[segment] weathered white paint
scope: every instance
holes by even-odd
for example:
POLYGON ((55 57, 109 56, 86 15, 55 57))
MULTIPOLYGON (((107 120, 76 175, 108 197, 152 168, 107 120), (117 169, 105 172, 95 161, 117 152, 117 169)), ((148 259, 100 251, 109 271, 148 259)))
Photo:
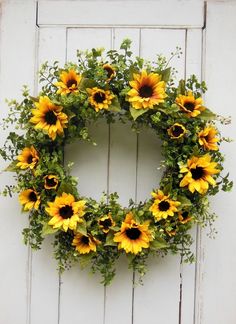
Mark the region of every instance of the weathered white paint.
MULTIPOLYGON (((105 289, 99 284, 99 276, 90 277, 87 272, 75 267, 66 273, 59 279, 55 269, 55 263, 51 258, 52 251, 50 239, 45 242, 42 250, 32 255, 24 246, 20 245, 21 238, 20 231, 25 225, 19 212, 17 201, 1 199, 2 206, 6 206, 8 218, 2 213, 0 222, 3 229, 0 240, 0 248, 2 259, 0 288, 0 324, 37 324, 41 323, 60 324, 85 323, 114 324, 122 322, 126 324, 156 323, 169 324, 234 324, 236 319, 235 305, 236 293, 234 276, 236 263, 233 257, 235 250, 234 230, 235 224, 234 214, 231 203, 234 194, 221 194, 213 201, 214 207, 221 217, 217 224, 221 225, 221 231, 218 235, 216 241, 205 240, 205 247, 201 241, 201 235, 197 235, 198 264, 180 266, 180 258, 171 256, 166 258, 149 261, 150 270, 144 279, 144 286, 132 287, 133 273, 127 270, 126 259, 122 259, 118 266, 117 276, 112 286, 105 289), (181 323, 179 323, 179 315, 180 273, 182 277, 182 298, 181 323), (208 258, 202 258, 205 250, 208 258)), ((35 66, 46 60, 74 61, 77 48, 83 49, 93 47, 117 48, 123 38, 128 37, 132 39, 134 53, 154 60, 153 54, 163 52, 166 56, 177 45, 182 47, 184 54, 180 59, 175 59, 172 63, 179 71, 179 78, 194 73, 201 78, 202 52, 203 1, 40 1, 39 0, 37 22, 39 26, 37 34, 35 1, 22 0, 18 1, 6 0, 2 6, 3 16, 1 27, 1 71, 0 80, 1 97, 18 97, 21 83, 31 83, 33 92, 35 66), (148 8, 149 16, 145 15, 148 8)), ((82 194, 98 199, 103 190, 110 192, 117 190, 120 194, 120 202, 125 205, 130 197, 139 201, 148 197, 152 188, 157 187, 162 171, 156 169, 160 160, 160 144, 151 131, 143 130, 139 137, 130 131, 128 125, 115 124, 108 127, 103 121, 91 127, 91 132, 97 143, 95 147, 88 143, 75 143, 67 147, 66 158, 75 162, 73 173, 79 176, 79 189, 82 194)), ((222 114, 233 114, 234 69, 227 62, 234 63, 236 47, 232 39, 236 26, 234 21, 236 6, 232 1, 208 4, 206 32, 206 52, 202 53, 206 60, 204 69, 209 89, 206 99, 207 105, 222 114)), ((234 173, 235 156, 231 155, 233 144, 225 144, 223 148, 227 155, 226 167, 234 173)), ((223 131, 235 135, 234 127, 230 127, 223 131)), ((6 175, 2 182, 10 180, 10 175, 6 175)), ((1 143, 6 133, 2 132, 1 143)))

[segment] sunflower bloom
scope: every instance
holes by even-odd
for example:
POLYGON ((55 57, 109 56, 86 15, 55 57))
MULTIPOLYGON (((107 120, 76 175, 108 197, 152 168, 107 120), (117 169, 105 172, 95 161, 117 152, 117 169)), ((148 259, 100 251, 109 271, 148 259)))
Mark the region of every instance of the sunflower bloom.
POLYGON ((40 197, 36 191, 32 189, 28 189, 23 191, 19 194, 19 200, 20 204, 25 207, 23 207, 24 211, 27 211, 33 209, 38 210, 40 203, 40 197))
POLYGON ((60 79, 61 81, 55 83, 54 85, 60 89, 57 90, 57 94, 66 95, 70 93, 74 93, 78 92, 78 87, 80 83, 82 78, 81 75, 77 74, 74 69, 70 69, 68 72, 66 71, 61 72, 60 77, 60 79))
POLYGON ((183 212, 179 212, 178 215, 178 219, 181 224, 185 224, 191 221, 192 219, 192 218, 189 214, 189 212, 185 211, 181 211, 183 212))
POLYGON ((193 193, 196 191, 202 194, 206 193, 210 185, 214 186, 216 183, 212 176, 220 172, 220 170, 216 169, 217 163, 215 162, 211 162, 211 157, 208 153, 200 157, 194 156, 190 159, 188 159, 187 164, 180 169, 180 173, 187 173, 183 178, 180 183, 180 187, 184 187, 187 186, 190 192, 193 193))
POLYGON ((169 195, 167 196, 160 190, 159 189, 157 193, 153 192, 151 193, 154 199, 154 201, 152 205, 149 209, 149 211, 151 211, 156 220, 156 221, 160 221, 161 219, 165 219, 169 216, 174 216, 174 213, 178 211, 177 207, 181 204, 179 203, 181 202, 175 201, 169 198, 169 195))
POLYGON ((214 150, 214 151, 218 150, 218 146, 217 143, 219 140, 220 139, 216 137, 217 131, 214 127, 208 126, 210 127, 205 127, 203 130, 198 133, 199 143, 199 144, 203 146, 205 150, 214 150))
POLYGON ((72 230, 76 230, 77 224, 83 222, 82 218, 85 213, 85 207, 86 201, 82 200, 76 202, 73 195, 65 193, 63 192, 61 196, 57 196, 53 202, 48 202, 48 208, 44 208, 51 218, 52 217, 48 224, 53 226, 53 228, 57 229, 61 228, 63 230, 67 232, 68 228, 72 230))
POLYGON ((111 227, 115 226, 115 223, 113 219, 112 220, 112 216, 111 213, 108 213, 108 215, 106 215, 100 218, 98 221, 99 226, 104 233, 108 233, 111 227))
POLYGON ((56 189, 57 189, 59 182, 59 180, 57 176, 53 175, 48 175, 44 177, 44 188, 49 190, 56 189))
POLYGON ((106 71, 108 79, 107 80, 108 82, 112 80, 111 79, 115 77, 116 73, 113 67, 109 64, 104 64, 103 67, 104 70, 106 71))
POLYGON ((111 105, 112 101, 115 96, 113 95, 111 91, 107 90, 100 89, 96 87, 89 89, 88 87, 87 91, 89 94, 89 101, 91 105, 92 106, 93 106, 96 111, 97 112, 103 109, 108 110, 110 105, 111 105))
POLYGON ((194 117, 198 116, 201 112, 205 110, 205 108, 203 105, 203 100, 201 97, 197 98, 196 99, 191 91, 188 91, 187 97, 186 95, 180 95, 176 98, 176 102, 177 104, 183 112, 188 113, 186 114, 190 117, 194 117))
POLYGON ((26 147, 22 150, 21 154, 17 157, 17 159, 19 162, 17 163, 17 167, 19 167, 22 169, 26 169, 28 168, 33 169, 36 165, 39 159, 39 157, 38 153, 34 147, 32 146, 30 147, 26 147))
POLYGON ((151 232, 148 227, 149 227, 149 221, 147 221, 142 224, 137 223, 134 219, 133 216, 132 212, 129 212, 126 216, 125 220, 122 223, 120 231, 115 234, 113 240, 118 243, 118 249, 124 249, 126 253, 130 253, 135 254, 141 252, 142 248, 148 248, 150 243, 153 239, 151 232))
POLYGON ((91 251, 96 252, 97 245, 101 242, 100 241, 96 239, 96 238, 89 234, 87 236, 79 233, 77 234, 76 234, 72 242, 72 246, 75 246, 76 251, 77 251, 81 254, 87 254, 91 252, 91 251))
POLYGON ((172 125, 167 131, 169 135, 172 139, 178 139, 182 137, 183 137, 186 132, 186 129, 182 124, 176 123, 172 125))
POLYGON ((167 96, 165 92, 165 82, 161 80, 161 76, 156 73, 152 73, 148 74, 145 70, 138 74, 133 74, 133 80, 129 82, 132 89, 128 93, 128 100, 131 104, 134 109, 151 109, 155 106, 159 104, 164 102, 164 100, 167 96))
POLYGON ((64 135, 64 128, 68 127, 66 125, 68 122, 68 116, 64 113, 62 111, 63 107, 57 106, 46 96, 39 98, 39 102, 35 102, 36 109, 32 109, 32 112, 33 116, 30 120, 31 123, 35 124, 35 129, 41 129, 53 140, 55 140, 56 136, 59 135, 64 135))

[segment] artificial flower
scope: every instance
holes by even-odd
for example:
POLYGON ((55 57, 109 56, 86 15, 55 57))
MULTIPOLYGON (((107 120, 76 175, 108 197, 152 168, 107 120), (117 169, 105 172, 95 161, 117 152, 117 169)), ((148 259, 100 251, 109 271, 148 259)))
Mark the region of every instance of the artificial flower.
POLYGON ((40 129, 47 133, 49 137, 53 140, 55 140, 57 135, 62 135, 64 134, 64 130, 67 126, 66 125, 68 122, 68 116, 64 113, 62 112, 63 108, 60 106, 55 105, 47 96, 44 96, 39 98, 39 102, 35 103, 36 108, 32 110, 33 117, 30 120, 31 123, 35 124, 35 129, 40 129))
POLYGON ((158 192, 152 192, 152 195, 154 199, 154 201, 150 208, 149 207, 149 211, 151 211, 156 221, 160 221, 161 219, 165 219, 169 216, 174 216, 174 213, 177 212, 178 208, 177 208, 180 204, 180 202, 170 199, 169 195, 166 196, 161 190, 158 190, 158 192))
POLYGON ((205 108, 203 105, 203 100, 201 97, 195 98, 192 92, 190 91, 189 90, 187 95, 180 95, 176 98, 176 102, 177 104, 183 112, 184 112, 190 117, 194 117, 198 116, 201 112, 205 110, 205 108))
POLYGON ((176 123, 172 125, 167 131, 169 135, 172 139, 178 139, 182 137, 183 137, 186 132, 186 129, 182 124, 176 123))
POLYGON ((77 234, 76 234, 72 242, 72 245, 76 247, 74 248, 81 254, 87 254, 91 252, 91 251, 96 252, 97 245, 101 242, 100 241, 96 239, 96 238, 89 234, 88 235, 84 235, 79 233, 77 234))
POLYGON ((19 200, 20 204, 25 207, 23 207, 24 211, 27 211, 33 209, 38 210, 40 203, 40 197, 36 191, 32 189, 28 189, 23 191, 19 194, 19 200))
POLYGON ((35 168, 36 165, 39 160, 39 156, 38 153, 34 147, 35 146, 30 146, 32 147, 25 147, 22 151, 20 155, 18 155, 17 159, 19 162, 15 165, 18 167, 22 169, 26 169, 28 168, 32 169, 35 168))
POLYGON ((204 155, 199 157, 195 156, 187 160, 187 164, 180 168, 180 173, 186 173, 180 183, 180 187, 188 187, 189 191, 193 193, 197 191, 201 194, 205 194, 209 187, 209 184, 213 186, 217 183, 212 176, 220 172, 220 170, 216 169, 217 163, 215 162, 211 162, 211 157, 208 153, 204 155))
POLYGON ((55 86, 59 88, 57 91, 57 94, 66 95, 70 93, 73 93, 78 92, 78 87, 80 83, 82 78, 81 75, 77 74, 75 70, 74 69, 70 69, 67 73, 67 71, 62 71, 60 75, 60 79, 61 81, 55 83, 55 86))
POLYGON ((104 233, 108 233, 111 227, 115 226, 115 223, 113 219, 112 220, 112 216, 111 213, 108 213, 108 215, 105 215, 98 220, 98 222, 99 226, 104 233))
POLYGON ((110 90, 105 90, 95 87, 93 88, 88 88, 87 91, 89 94, 89 101, 91 105, 92 106, 93 106, 96 111, 97 112, 103 109, 108 110, 110 105, 111 105, 113 98, 115 97, 110 90))
POLYGON ((109 64, 104 64, 103 67, 104 70, 106 71, 108 79, 107 78, 108 83, 116 74, 115 69, 109 64))
POLYGON ((208 126, 206 127, 198 133, 199 143, 199 144, 203 146, 205 150, 214 150, 214 151, 218 150, 218 146, 217 143, 219 140, 220 139, 216 137, 217 131, 214 127, 210 126, 208 126))
POLYGON ((133 80, 129 82, 132 89, 127 93, 128 98, 127 100, 131 103, 132 107, 136 109, 149 109, 164 102, 164 100, 167 96, 165 92, 165 82, 161 80, 161 76, 156 73, 148 73, 144 70, 139 74, 133 74, 133 80))
POLYGON ((57 189, 59 182, 59 180, 57 176, 53 175, 48 175, 44 177, 44 188, 49 190, 53 189, 57 189))

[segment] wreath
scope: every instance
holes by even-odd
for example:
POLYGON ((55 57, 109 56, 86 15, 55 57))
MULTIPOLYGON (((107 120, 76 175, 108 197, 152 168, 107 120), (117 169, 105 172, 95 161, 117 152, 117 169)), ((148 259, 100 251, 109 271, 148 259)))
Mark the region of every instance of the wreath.
MULTIPOLYGON (((42 85, 39 97, 30 97, 28 87, 23 87, 23 100, 20 104, 14 100, 8 102, 10 112, 3 122, 4 129, 15 124, 16 129, 24 129, 24 134, 10 131, 4 146, 0 151, 1 156, 10 163, 6 170, 15 172, 16 185, 6 185, 2 193, 10 196, 17 191, 23 212, 29 212, 29 226, 23 230, 24 242, 30 245, 32 249, 39 249, 44 238, 49 235, 53 235, 54 253, 60 272, 79 261, 82 267, 90 265, 93 272, 100 271, 103 285, 109 284, 115 274, 115 263, 121 254, 127 255, 129 267, 143 276, 147 269, 146 262, 149 255, 164 255, 169 252, 181 254, 181 260, 193 262, 194 256, 191 250, 192 239, 189 229, 195 224, 210 225, 210 233, 214 235, 213 222, 216 214, 210 213, 208 195, 214 195, 221 189, 227 192, 232 186, 232 182, 221 174, 224 157, 219 150, 220 142, 229 140, 221 136, 215 125, 216 121, 226 124, 230 121, 216 115, 203 104, 202 94, 206 91, 205 82, 199 82, 194 74, 186 80, 176 81, 176 71, 169 66, 169 61, 160 54, 153 63, 139 57, 133 58, 130 48, 131 40, 124 40, 120 47, 120 51, 110 50, 104 56, 103 49, 94 49, 85 52, 77 51, 77 63, 67 63, 62 69, 56 61, 51 65, 44 63, 39 72, 39 80, 42 85), (77 179, 71 175, 71 164, 64 165, 64 146, 76 139, 93 142, 88 126, 101 118, 106 119, 108 124, 121 120, 124 123, 129 123, 134 131, 138 132, 142 129, 151 128, 162 142, 163 167, 164 171, 160 182, 146 201, 138 203, 131 200, 128 207, 121 207, 117 193, 104 194, 99 202, 87 197, 81 197, 77 189, 77 179)), ((172 57, 181 55, 181 49, 177 47, 172 57)))

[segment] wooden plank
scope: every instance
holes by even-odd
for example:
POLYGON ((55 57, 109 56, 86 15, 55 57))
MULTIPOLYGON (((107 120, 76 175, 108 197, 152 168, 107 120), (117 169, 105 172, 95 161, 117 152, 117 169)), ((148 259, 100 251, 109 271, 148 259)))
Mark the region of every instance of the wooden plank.
MULTIPOLYGON (((0 247, 1 262, 0 273, 1 280, 0 287, 0 323, 17 323, 22 324, 29 323, 30 317, 31 272, 31 261, 28 248, 22 244, 22 229, 28 225, 28 219, 27 214, 21 214, 21 209, 18 203, 17 194, 12 198, 5 198, 0 195, 1 209, 0 228, 1 226, 0 247)), ((0 64, 0 82, 1 100, 0 119, 6 117, 9 111, 4 99, 6 98, 13 99, 22 100, 21 92, 22 84, 28 84, 32 92, 33 91, 34 83, 35 45, 35 22, 36 8, 34 2, 29 2, 5 1, 0 4, 1 17, 0 18, 1 26, 0 37, 1 41, 0 64)), ((5 184, 10 185, 14 183, 12 173, 1 174, 1 186, 0 190, 2 190, 5 184)), ((1 129, 0 144, 1 148, 6 137, 14 129, 10 128, 5 132, 1 129)), ((1 159, 0 168, 2 170, 7 166, 1 159)))
MULTIPOLYGON (((196 309, 196 324, 204 324, 213 323, 218 324, 225 323, 234 324, 236 317, 236 282, 235 271, 236 267, 235 250, 235 228, 236 224, 234 203, 236 195, 236 187, 234 184, 234 188, 231 193, 220 193, 212 201, 212 209, 219 216, 215 225, 218 232, 215 240, 210 240, 205 237, 205 247, 204 251, 205 259, 200 275, 203 279, 202 282, 198 282, 198 288, 202 303, 196 309)), ((228 126, 220 126, 223 136, 235 138, 235 127, 236 113, 234 105, 235 95, 235 78, 236 64, 235 60, 236 50, 235 34, 236 28, 236 3, 231 1, 208 3, 207 8, 206 41, 205 64, 206 67, 205 76, 209 91, 205 94, 206 106, 211 108, 218 114, 226 116, 232 116, 232 124, 228 126)), ((221 149, 226 157, 224 174, 229 170, 231 177, 235 184, 236 176, 236 172, 235 168, 236 162, 236 141, 229 144, 222 142, 221 149)))
MULTIPOLYGON (((47 237, 43 243, 41 250, 33 254, 32 259, 32 285, 31 318, 32 323, 37 324, 42 323, 45 319, 45 314, 47 314, 47 321, 51 323, 57 323, 58 317, 58 307, 59 281, 57 269, 57 264, 53 257, 53 249, 52 245, 54 237, 47 237)), ((65 63, 66 51, 65 53, 66 45, 66 28, 42 28, 39 30, 38 41, 38 68, 46 61, 52 64, 57 59, 62 65, 65 63)))
MULTIPOLYGON (((136 176, 137 154, 137 135, 133 132, 132 132, 129 124, 124 125, 119 123, 111 124, 110 151, 110 160, 109 187, 109 191, 113 192, 117 191, 120 197, 120 202, 123 206, 127 206, 130 198, 135 200, 136 190, 136 176)), ((117 263, 117 271, 115 279, 110 286, 106 288, 105 320, 105 324, 131 323, 132 319, 133 290, 133 286, 132 282, 133 278, 133 272, 128 269, 127 261, 125 256, 122 256, 117 263)), ((114 29, 114 42, 113 47, 118 49, 122 39, 126 37, 133 39, 132 50, 136 56, 139 54, 139 29, 114 29)))
MULTIPOLYGON (((162 324, 174 324, 178 322, 179 306, 180 267, 180 257, 171 255, 164 258, 148 259, 148 272, 144 279, 144 285, 135 287, 134 310, 134 324, 142 324, 148 318, 150 324, 157 324, 157 315, 162 324)), ((160 153, 160 142, 154 132, 145 130, 140 136, 139 143, 138 168, 138 185, 137 192, 138 200, 142 200, 149 199, 152 189, 157 189, 163 170, 156 170, 159 166, 160 162, 163 158, 160 153)), ((141 56, 154 61, 158 52, 166 56, 175 49, 175 46, 181 46, 184 50, 185 46, 185 31, 181 30, 166 30, 150 29, 141 31, 141 56)), ((178 77, 184 76, 185 58, 185 54, 179 59, 173 59, 170 65, 179 71, 178 77)))
MULTIPOLYGON (((194 307, 195 287, 195 283, 196 263, 190 264, 183 263, 181 267, 182 289, 181 324, 188 324, 192 323, 194 315, 194 307)), ((195 74, 199 80, 201 80, 202 56, 202 30, 192 29, 186 31, 186 54, 185 73, 187 79, 191 74, 195 74)), ((201 242, 197 236, 197 227, 195 226, 190 232, 194 240, 194 243, 191 250, 195 253, 198 248, 202 248, 200 246, 201 242), (198 247, 195 246, 198 245, 198 247)), ((200 260, 197 260, 198 263, 200 260)))
MULTIPOLYGON (((103 324, 104 312, 103 314, 104 304, 104 287, 99 283, 100 279, 99 275, 93 276, 89 276, 88 271, 81 271, 78 266, 73 268, 69 271, 63 274, 62 279, 62 287, 60 319, 60 324, 72 324, 77 317, 78 322, 103 324)), ((66 148, 66 161, 72 161, 75 163, 73 169, 73 175, 78 176, 79 180, 79 192, 83 195, 97 199, 101 197, 103 191, 107 190, 108 136, 108 127, 104 121, 100 121, 90 127, 91 134, 98 146, 94 146, 90 143, 78 141, 66 148)), ((83 50, 95 47, 104 47, 107 49, 111 49, 111 30, 107 29, 68 29, 67 46, 67 59, 72 62, 76 57, 76 50, 79 49, 83 50)))
POLYGON ((190 26, 200 28, 203 26, 203 1, 186 0, 176 1, 174 8, 174 14, 170 14, 173 12, 173 1, 159 0, 157 1, 56 1, 45 1, 39 2, 38 19, 38 24, 41 25, 86 25, 119 26, 145 26, 180 27, 184 28, 190 26))

